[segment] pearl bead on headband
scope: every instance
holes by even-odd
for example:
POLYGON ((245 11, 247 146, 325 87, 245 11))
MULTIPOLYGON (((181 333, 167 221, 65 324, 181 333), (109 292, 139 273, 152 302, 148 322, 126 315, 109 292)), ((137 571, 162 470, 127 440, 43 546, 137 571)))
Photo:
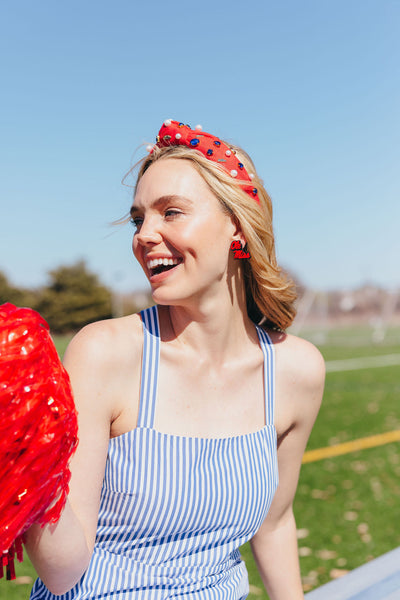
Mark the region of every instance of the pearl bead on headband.
MULTIPOLYGON (((249 174, 242 163, 238 159, 234 150, 226 145, 223 141, 209 133, 203 132, 201 126, 197 125, 195 129, 191 129, 188 125, 168 119, 163 124, 157 137, 155 145, 159 148, 178 145, 183 145, 201 152, 206 158, 215 162, 221 166, 231 177, 236 178, 243 182, 241 185, 242 189, 259 203, 257 188, 252 185, 253 174, 249 174)), ((149 148, 150 153, 153 151, 154 146, 149 148)))

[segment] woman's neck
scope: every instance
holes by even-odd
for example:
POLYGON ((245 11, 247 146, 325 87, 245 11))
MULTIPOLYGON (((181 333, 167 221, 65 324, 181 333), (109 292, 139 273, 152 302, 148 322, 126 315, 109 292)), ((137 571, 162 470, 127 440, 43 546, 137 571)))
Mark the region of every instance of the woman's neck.
POLYGON ((247 314, 245 294, 231 293, 231 289, 226 292, 194 302, 187 301, 181 304, 159 307, 160 320, 162 337, 165 341, 177 341, 195 354, 199 358, 216 366, 223 363, 236 355, 240 347, 242 352, 244 347, 258 341, 254 325, 247 314))

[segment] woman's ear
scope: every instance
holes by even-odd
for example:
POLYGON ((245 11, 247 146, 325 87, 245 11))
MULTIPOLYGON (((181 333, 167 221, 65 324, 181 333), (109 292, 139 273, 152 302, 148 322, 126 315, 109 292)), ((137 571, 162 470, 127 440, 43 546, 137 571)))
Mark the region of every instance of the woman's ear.
POLYGON ((247 241, 245 236, 240 225, 239 221, 236 216, 232 215, 231 219, 234 226, 234 231, 232 240, 235 241, 239 241, 241 244, 242 248, 245 248, 247 241))

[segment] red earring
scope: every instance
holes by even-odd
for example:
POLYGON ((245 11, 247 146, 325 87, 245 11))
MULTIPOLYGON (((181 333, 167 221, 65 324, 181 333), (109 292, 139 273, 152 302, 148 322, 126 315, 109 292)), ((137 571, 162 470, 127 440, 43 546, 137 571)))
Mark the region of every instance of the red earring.
POLYGON ((237 259, 246 259, 250 258, 250 253, 243 250, 242 243, 238 240, 234 240, 236 241, 232 241, 230 248, 234 253, 234 258, 237 259))

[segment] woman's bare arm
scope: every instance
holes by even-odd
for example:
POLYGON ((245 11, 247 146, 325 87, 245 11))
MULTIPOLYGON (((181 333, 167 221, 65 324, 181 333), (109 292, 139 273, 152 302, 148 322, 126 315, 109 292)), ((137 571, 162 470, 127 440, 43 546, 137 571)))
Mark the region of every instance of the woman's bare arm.
POLYGON ((322 357, 314 347, 306 342, 292 338, 289 342, 290 348, 280 366, 279 382, 281 391, 280 396, 281 404, 278 409, 280 421, 286 423, 288 435, 284 435, 278 450, 279 484, 269 512, 262 526, 251 541, 252 550, 260 573, 271 600, 300 600, 304 598, 301 582, 298 556, 296 526, 292 508, 298 481, 302 458, 309 436, 320 406, 323 390, 325 370, 322 357))
POLYGON ((65 355, 64 362, 71 379, 75 402, 78 413, 78 432, 79 442, 77 450, 71 462, 71 474, 70 491, 66 505, 59 521, 54 525, 48 525, 43 528, 36 524, 26 533, 26 548, 38 574, 50 591, 55 594, 65 593, 77 583, 87 568, 93 551, 99 508, 100 496, 104 473, 110 434, 110 424, 113 418, 113 400, 116 394, 114 387, 118 385, 114 360, 110 358, 110 349, 116 349, 114 325, 107 321, 91 325, 83 329, 71 342, 65 355))

